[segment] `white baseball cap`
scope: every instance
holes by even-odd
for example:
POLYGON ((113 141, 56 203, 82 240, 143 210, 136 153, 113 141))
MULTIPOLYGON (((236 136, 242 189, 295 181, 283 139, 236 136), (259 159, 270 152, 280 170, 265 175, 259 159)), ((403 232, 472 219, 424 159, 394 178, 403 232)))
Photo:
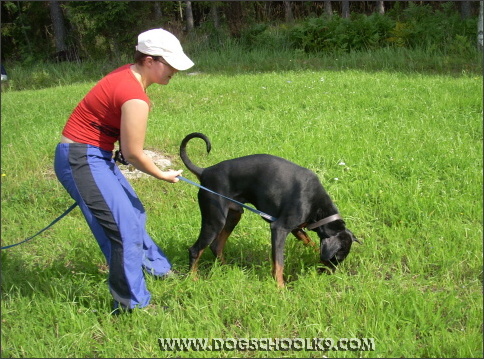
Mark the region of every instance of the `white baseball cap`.
POLYGON ((186 70, 193 66, 194 64, 185 54, 179 41, 173 34, 163 29, 160 28, 156 29, 152 29, 139 34, 138 39, 138 44, 135 49, 144 54, 154 56, 161 56, 174 68, 181 71, 186 70))

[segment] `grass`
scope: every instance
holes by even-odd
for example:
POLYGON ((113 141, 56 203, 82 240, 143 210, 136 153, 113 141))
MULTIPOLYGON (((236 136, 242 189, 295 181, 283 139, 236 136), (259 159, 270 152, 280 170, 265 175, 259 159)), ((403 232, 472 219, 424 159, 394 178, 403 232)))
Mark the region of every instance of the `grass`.
MULTIPOLYGON (((111 301, 106 282, 107 273, 101 253, 78 208, 40 236, 20 246, 1 251, 2 324, 1 357, 323 357, 482 357, 482 76, 469 72, 428 73, 414 69, 426 65, 413 63, 400 71, 350 68, 342 71, 300 64, 295 67, 242 71, 251 62, 226 71, 202 71, 198 75, 178 74, 169 86, 148 88, 154 105, 150 118, 146 148, 161 151, 172 158, 174 168, 184 168, 177 156, 179 143, 186 134, 196 131, 209 135, 214 149, 207 155, 201 141, 191 141, 187 151, 196 165, 205 166, 230 158, 256 153, 269 153, 282 156, 316 172, 351 229, 364 244, 356 245, 333 277, 316 274, 317 254, 289 237, 286 243, 285 273, 288 278, 287 288, 279 291, 270 275, 270 243, 268 226, 257 215, 247 212, 226 246, 227 266, 215 263, 210 251, 202 256, 199 280, 186 277, 162 281, 146 278, 156 307, 117 317, 109 315, 111 301), (267 351, 263 350, 161 351, 157 338, 333 338, 374 338, 376 351, 267 351)), ((66 118, 94 81, 34 90, 6 91, 2 96, 2 246, 15 243, 42 229, 73 203, 52 173, 53 151, 66 118)), ((131 180, 148 212, 148 230, 170 258, 176 270, 187 271, 187 249, 198 236, 200 217, 196 198, 197 188, 183 182, 174 185, 152 179, 131 180)), ((186 169, 184 176, 194 179, 186 169)), ((279 61, 288 64, 292 57, 279 61)))

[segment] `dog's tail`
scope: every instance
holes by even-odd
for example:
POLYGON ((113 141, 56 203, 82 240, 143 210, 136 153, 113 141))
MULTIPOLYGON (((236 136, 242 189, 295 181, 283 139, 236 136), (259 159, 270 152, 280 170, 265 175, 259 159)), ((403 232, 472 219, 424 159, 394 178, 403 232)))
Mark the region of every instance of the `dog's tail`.
POLYGON ((193 164, 189 158, 186 152, 186 146, 189 140, 193 138, 200 138, 204 140, 206 144, 207 153, 209 153, 211 149, 211 144, 207 136, 201 133, 191 133, 184 138, 181 143, 180 148, 180 156, 183 162, 188 169, 200 179, 200 177, 204 169, 193 164))

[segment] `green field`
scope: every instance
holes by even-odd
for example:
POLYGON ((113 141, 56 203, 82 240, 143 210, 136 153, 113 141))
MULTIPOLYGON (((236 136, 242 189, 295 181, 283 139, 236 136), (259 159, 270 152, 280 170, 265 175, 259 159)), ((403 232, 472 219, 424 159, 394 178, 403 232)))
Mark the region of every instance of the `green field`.
MULTIPOLYGON (((212 152, 207 156, 202 141, 191 141, 187 151, 198 166, 207 166, 226 159, 256 153, 268 153, 289 159, 316 172, 350 228, 364 244, 355 244, 346 260, 332 276, 317 274, 318 254, 290 237, 286 243, 285 271, 288 281, 286 288, 279 290, 271 276, 269 227, 259 216, 247 211, 224 250, 228 265, 218 264, 208 250, 202 256, 198 280, 182 277, 161 281, 147 278, 155 307, 116 317, 110 315, 111 298, 107 286, 107 273, 103 257, 78 208, 40 236, 19 246, 1 251, 2 326, 1 357, 385 357, 482 357, 482 289, 482 174, 482 76, 463 72, 455 75, 402 71, 329 70, 324 68, 307 70, 288 70, 227 74, 206 72, 177 75, 167 87, 150 87, 148 92, 154 104, 150 117, 146 149, 162 152, 172 160, 173 168, 184 168, 178 157, 178 147, 183 137, 190 132, 203 132, 212 140, 212 152), (229 345, 221 350, 160 350, 159 338, 221 338, 227 340, 245 338, 330 338, 335 344, 342 338, 372 338, 375 350, 237 350, 229 345)), ((53 152, 63 125, 76 104, 94 83, 90 82, 36 90, 2 92, 2 164, 2 246, 16 243, 46 226, 73 202, 53 174, 53 152)), ((200 222, 196 187, 183 182, 172 184, 144 178, 131 181, 148 211, 148 231, 172 261, 175 270, 188 271, 188 247, 197 239, 200 222)), ((195 181, 195 177, 185 169, 184 176, 195 181)))

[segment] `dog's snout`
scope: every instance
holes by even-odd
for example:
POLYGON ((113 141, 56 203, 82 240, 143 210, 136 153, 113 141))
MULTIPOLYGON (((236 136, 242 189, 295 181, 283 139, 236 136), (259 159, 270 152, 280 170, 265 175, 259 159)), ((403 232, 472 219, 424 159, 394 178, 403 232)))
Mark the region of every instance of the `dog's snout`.
POLYGON ((332 237, 323 239, 321 242, 320 253, 320 260, 325 266, 334 270, 338 264, 342 262, 348 255, 355 237, 352 234, 349 230, 345 230, 332 237))
POLYGON ((349 253, 349 249, 347 252, 337 252, 333 257, 328 260, 321 258, 321 263, 323 266, 319 268, 319 272, 322 273, 329 274, 333 274, 335 271, 339 263, 343 262, 346 257, 349 253))

